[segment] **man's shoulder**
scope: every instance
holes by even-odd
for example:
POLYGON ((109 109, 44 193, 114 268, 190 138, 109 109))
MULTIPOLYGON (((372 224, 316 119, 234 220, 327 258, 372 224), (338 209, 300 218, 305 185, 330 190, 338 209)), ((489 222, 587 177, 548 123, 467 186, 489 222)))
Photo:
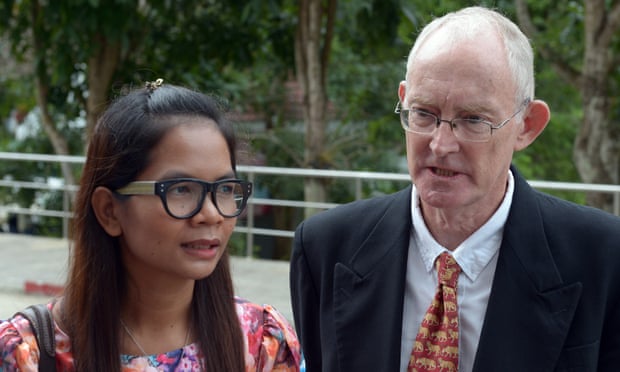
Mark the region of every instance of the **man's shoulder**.
POLYGON ((589 226, 593 227, 600 226, 604 228, 615 227, 614 232, 620 234, 620 217, 606 211, 591 206, 583 205, 541 192, 537 192, 537 198, 543 218, 554 221, 557 226, 564 228, 572 225, 589 226))
POLYGON ((538 213, 531 208, 538 210, 543 221, 547 225, 552 228, 557 228, 561 230, 570 230, 571 226, 582 227, 591 227, 598 231, 597 226, 605 230, 613 229, 616 233, 620 234, 620 217, 612 214, 603 210, 569 201, 536 189, 529 185, 525 179, 512 169, 515 179, 515 192, 513 200, 512 212, 519 211, 515 215, 523 218, 524 215, 533 216, 538 213))
MULTIPOLYGON (((615 267, 620 257, 620 249, 617 249, 620 241, 620 217, 596 208, 579 204, 537 191, 537 201, 541 224, 527 225, 535 229, 540 226, 546 237, 548 246, 555 255, 563 255, 584 265, 588 262, 600 262, 602 268, 612 262, 615 267)), ((536 216, 532 215, 532 221, 536 221, 536 216)))

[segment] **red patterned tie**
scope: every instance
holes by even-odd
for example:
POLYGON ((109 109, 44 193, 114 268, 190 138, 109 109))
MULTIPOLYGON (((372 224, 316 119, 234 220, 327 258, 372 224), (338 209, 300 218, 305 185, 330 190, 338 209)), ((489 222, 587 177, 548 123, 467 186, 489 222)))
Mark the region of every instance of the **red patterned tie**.
POLYGON ((452 256, 448 252, 443 252, 436 261, 439 283, 436 294, 424 317, 415 341, 408 367, 408 372, 440 371, 445 372, 458 372, 458 314, 456 292, 458 276, 461 270, 452 256))

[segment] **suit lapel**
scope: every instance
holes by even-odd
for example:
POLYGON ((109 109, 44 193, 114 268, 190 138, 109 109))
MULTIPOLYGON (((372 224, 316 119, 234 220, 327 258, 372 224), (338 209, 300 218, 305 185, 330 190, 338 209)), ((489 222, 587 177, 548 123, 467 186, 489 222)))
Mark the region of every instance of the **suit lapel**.
POLYGON ((554 370, 581 294, 581 283, 564 283, 558 272, 547 242, 542 220, 534 192, 514 170, 516 185, 511 210, 504 232, 504 238, 499 254, 496 272, 488 305, 474 366, 474 371, 530 371, 534 370, 547 371, 554 370))
POLYGON ((399 370, 402 313, 408 245, 411 225, 410 202, 411 188, 393 195, 392 201, 349 263, 337 263, 334 272, 334 320, 340 367, 341 371, 395 371, 399 370))

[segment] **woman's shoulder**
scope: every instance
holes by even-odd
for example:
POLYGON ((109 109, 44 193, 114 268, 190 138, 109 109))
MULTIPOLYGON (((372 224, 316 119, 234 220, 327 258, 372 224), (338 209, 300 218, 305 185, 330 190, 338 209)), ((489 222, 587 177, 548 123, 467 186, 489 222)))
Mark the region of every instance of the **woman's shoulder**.
MULTIPOLYGON (((19 311, 12 317, 0 323, 0 371, 24 371, 37 370, 39 361, 40 350, 34 330, 29 320, 19 311)), ((54 340, 54 349, 56 356, 56 361, 64 366, 72 366, 73 361, 70 346, 69 336, 53 320, 54 340)), ((55 300, 46 304, 47 309, 51 311, 55 303, 55 300)))
POLYGON ((291 330, 295 336, 295 334, 289 322, 279 311, 269 304, 259 304, 239 297, 235 297, 235 301, 237 313, 244 331, 248 328, 251 332, 259 327, 267 327, 271 329, 279 329, 284 332, 291 330))
POLYGON ((300 345, 294 329, 288 320, 277 310, 273 306, 266 304, 261 305, 235 296, 236 308, 242 331, 246 338, 249 356, 253 356, 258 363, 265 363, 269 361, 284 371, 298 371, 301 355, 300 345))
POLYGON ((29 321, 19 313, 0 323, 0 371, 25 370, 35 370, 38 363, 38 346, 34 332, 29 321))

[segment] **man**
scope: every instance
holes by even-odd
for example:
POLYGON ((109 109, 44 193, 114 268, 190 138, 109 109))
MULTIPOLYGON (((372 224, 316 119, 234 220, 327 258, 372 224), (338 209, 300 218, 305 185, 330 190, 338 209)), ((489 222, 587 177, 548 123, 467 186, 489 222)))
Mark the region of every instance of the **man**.
POLYGON ((511 164, 513 153, 529 146, 544 129, 550 117, 548 105, 534 97, 533 54, 528 41, 517 26, 497 12, 473 6, 435 20, 422 31, 409 55, 405 80, 398 86, 400 120, 405 130, 408 166, 413 186, 392 195, 352 203, 319 214, 301 223, 296 232, 290 275, 293 311, 308 371, 516 371, 620 371, 620 219, 596 209, 575 205, 533 190, 511 164), (451 271, 459 284, 439 286, 437 257, 445 257, 459 265, 451 271))

